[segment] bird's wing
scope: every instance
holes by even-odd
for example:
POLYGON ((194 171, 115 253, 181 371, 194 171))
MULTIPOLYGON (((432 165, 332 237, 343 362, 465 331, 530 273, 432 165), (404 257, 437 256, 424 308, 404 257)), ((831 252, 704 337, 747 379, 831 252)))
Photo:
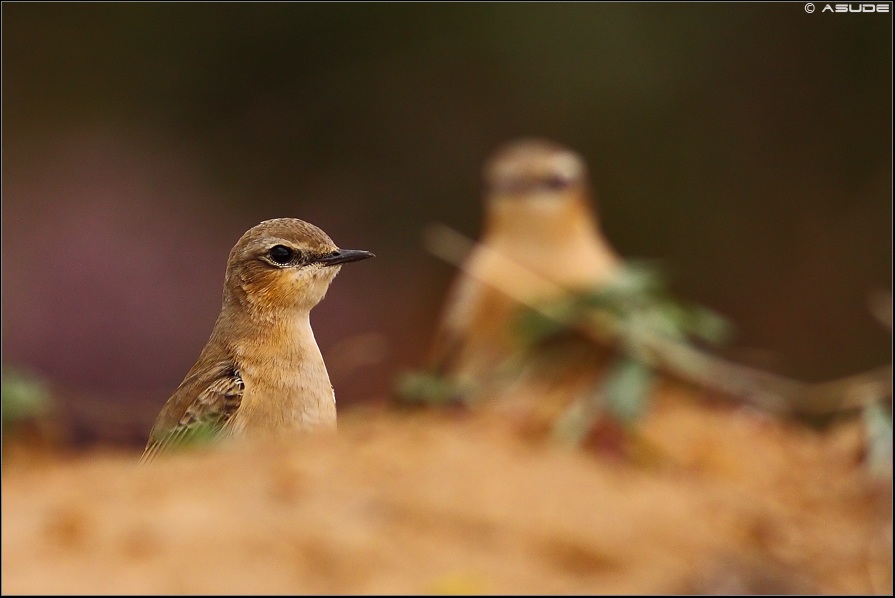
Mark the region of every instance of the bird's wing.
POLYGON ((429 360, 432 371, 441 375, 446 375, 456 367, 459 356, 463 351, 469 333, 470 321, 477 305, 480 301, 480 296, 483 290, 481 282, 462 271, 448 292, 439 323, 434 333, 429 360))
POLYGON ((206 370, 188 375, 163 408, 150 434, 150 438, 140 461, 147 461, 159 454, 193 439, 199 434, 215 433, 220 431, 240 406, 244 392, 244 383, 238 371, 232 363, 222 362, 206 370))

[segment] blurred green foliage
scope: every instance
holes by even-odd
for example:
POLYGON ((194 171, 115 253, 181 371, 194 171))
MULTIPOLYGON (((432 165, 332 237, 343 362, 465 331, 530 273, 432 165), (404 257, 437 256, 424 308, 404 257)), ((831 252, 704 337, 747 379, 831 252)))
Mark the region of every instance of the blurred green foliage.
POLYGON ((723 317, 704 307, 677 299, 669 291, 658 267, 644 263, 630 262, 603 288, 570 294, 543 306, 523 310, 517 322, 522 352, 536 358, 540 346, 573 333, 583 334, 595 345, 614 346, 616 357, 605 378, 600 380, 589 395, 573 402, 565 413, 555 422, 554 433, 557 438, 573 443, 582 441, 600 418, 608 416, 623 426, 630 426, 646 410, 656 373, 654 337, 684 344, 703 340, 717 345, 731 338, 731 325, 723 317))
POLYGON ((442 406, 461 403, 471 389, 464 387, 449 377, 430 372, 421 370, 401 372, 396 380, 394 397, 400 406, 442 406))
POLYGON ((641 331, 658 334, 680 341, 695 338, 717 344, 730 341, 733 329, 728 321, 710 309, 676 298, 668 291, 667 284, 658 267, 632 260, 604 288, 569 294, 537 309, 524 309, 516 325, 522 344, 528 346, 539 344, 557 334, 564 334, 571 328, 586 326, 586 322, 595 317, 607 318, 607 333, 619 339, 633 355, 637 355, 641 331))
POLYGON ((874 475, 887 476, 891 479, 893 467, 893 420, 891 402, 887 408, 880 404, 874 403, 864 408, 863 413, 867 449, 866 462, 868 468, 874 475))
POLYGON ((193 447, 206 445, 218 442, 221 440, 222 425, 210 422, 200 421, 191 426, 187 429, 174 429, 159 442, 167 448, 173 448, 177 450, 193 447))
POLYGON ((0 417, 4 438, 26 422, 33 422, 47 416, 51 413, 53 406, 52 396, 46 383, 36 376, 14 367, 4 365, 2 369, 2 413, 0 417))

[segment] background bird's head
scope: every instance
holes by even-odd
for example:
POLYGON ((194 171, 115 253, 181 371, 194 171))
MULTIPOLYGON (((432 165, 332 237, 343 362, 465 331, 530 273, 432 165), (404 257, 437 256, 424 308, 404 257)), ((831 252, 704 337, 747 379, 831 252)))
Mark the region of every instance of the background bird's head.
POLYGON ((281 218, 265 221, 247 231, 231 250, 228 261, 224 294, 224 302, 236 301, 254 312, 271 316, 282 310, 310 309, 322 300, 330 284, 344 263, 365 259, 374 256, 370 252, 359 250, 345 250, 338 248, 328 235, 316 226, 296 218, 281 218))
POLYGON ((486 162, 484 170, 485 198, 485 234, 517 237, 530 240, 550 236, 570 235, 583 222, 590 223, 594 219, 585 162, 577 153, 557 143, 545 139, 527 138, 510 142, 497 149, 486 162))

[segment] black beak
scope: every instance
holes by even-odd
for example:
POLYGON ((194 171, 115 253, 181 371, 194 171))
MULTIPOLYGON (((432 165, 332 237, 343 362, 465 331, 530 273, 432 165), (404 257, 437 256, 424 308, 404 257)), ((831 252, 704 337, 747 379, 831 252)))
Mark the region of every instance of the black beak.
POLYGON ((319 263, 325 266, 332 266, 350 262, 359 261, 376 256, 372 252, 361 250, 352 250, 338 249, 316 260, 319 263))

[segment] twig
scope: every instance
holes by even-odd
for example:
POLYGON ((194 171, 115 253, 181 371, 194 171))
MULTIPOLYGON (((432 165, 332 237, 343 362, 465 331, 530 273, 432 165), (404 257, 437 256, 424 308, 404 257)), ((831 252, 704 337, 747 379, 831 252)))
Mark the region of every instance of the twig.
MULTIPOLYGON (((884 366, 851 376, 820 383, 810 384, 725 360, 677 340, 656 333, 642 332, 633 344, 640 359, 669 374, 725 394, 738 397, 768 410, 812 416, 825 415, 869 405, 892 396, 892 365, 884 366)), ((477 243, 443 224, 430 224, 424 231, 424 244, 431 253, 463 270, 465 260, 472 250, 487 253, 509 276, 496 280, 479 279, 517 302, 560 324, 568 325, 543 306, 518 292, 518 288, 542 287, 547 295, 559 296, 565 289, 488 246, 477 243), (519 286, 507 284, 506 280, 524 281, 519 286)), ((616 339, 619 323, 616 317, 605 311, 593 311, 585 322, 575 324, 574 328, 592 341, 604 345, 616 339)), ((465 269, 471 277, 476 274, 465 269)))

